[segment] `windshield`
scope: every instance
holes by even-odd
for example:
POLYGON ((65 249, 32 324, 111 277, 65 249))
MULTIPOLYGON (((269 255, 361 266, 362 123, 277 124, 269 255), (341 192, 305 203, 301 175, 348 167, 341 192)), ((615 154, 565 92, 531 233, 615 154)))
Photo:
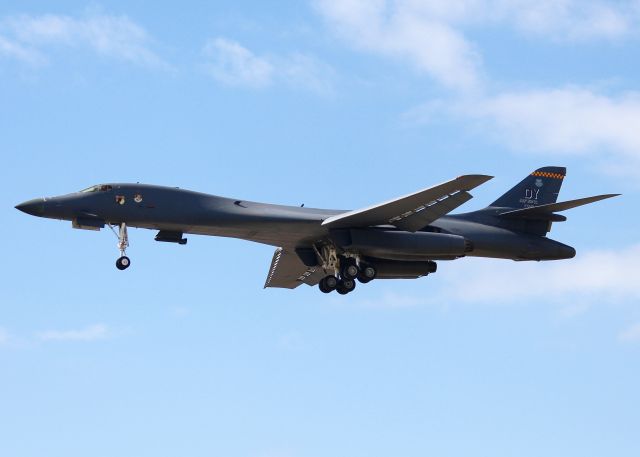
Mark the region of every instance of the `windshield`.
POLYGON ((104 192, 108 191, 112 189, 112 186, 108 185, 95 185, 80 191, 80 193, 100 192, 104 192))

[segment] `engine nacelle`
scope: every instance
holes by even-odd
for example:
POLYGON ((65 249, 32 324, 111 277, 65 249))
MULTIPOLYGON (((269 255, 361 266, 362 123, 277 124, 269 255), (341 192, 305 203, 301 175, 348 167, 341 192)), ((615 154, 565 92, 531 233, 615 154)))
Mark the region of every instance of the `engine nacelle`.
POLYGON ((461 236, 449 234, 428 232, 411 232, 371 228, 373 229, 348 229, 331 231, 331 236, 334 242, 343 249, 356 252, 364 256, 393 260, 405 260, 409 261, 451 259, 463 256, 473 248, 470 242, 461 236))

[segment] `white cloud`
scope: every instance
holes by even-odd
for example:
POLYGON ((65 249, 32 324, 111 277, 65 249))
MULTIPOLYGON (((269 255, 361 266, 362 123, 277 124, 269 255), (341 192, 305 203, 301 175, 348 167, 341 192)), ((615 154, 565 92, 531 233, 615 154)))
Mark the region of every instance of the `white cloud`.
POLYGON ((411 16, 420 21, 443 23, 458 27, 504 25, 527 34, 533 34, 543 39, 561 40, 618 39, 636 34, 640 17, 640 7, 635 0, 609 2, 598 0, 460 0, 454 1, 442 0, 316 0, 315 4, 322 15, 333 25, 355 37, 370 36, 379 31, 386 18, 390 26, 397 17, 411 16), (370 23, 373 27, 366 31, 366 25, 370 23))
POLYGON ((586 87, 570 87, 513 91, 492 94, 483 83, 481 59, 475 45, 464 35, 467 30, 505 26, 525 34, 534 34, 537 39, 549 39, 553 41, 615 40, 640 36, 640 3, 636 0, 611 3, 595 0, 463 0, 452 2, 448 0, 315 0, 316 8, 335 32, 356 48, 388 57, 405 59, 437 81, 453 91, 454 99, 430 102, 408 113, 406 118, 430 121, 446 113, 479 124, 483 133, 491 135, 519 152, 553 154, 602 156, 603 152, 615 158, 599 164, 599 169, 615 175, 640 176, 640 92, 628 92, 614 96, 604 95, 586 87))
POLYGON ((528 90, 517 92, 506 92, 492 96, 462 97, 456 99, 431 101, 409 111, 403 117, 411 123, 431 123, 444 116, 450 116, 477 124, 482 135, 490 135, 515 151, 545 155, 576 155, 600 158, 599 169, 614 175, 640 176, 640 96, 640 92, 629 92, 614 96, 604 95, 583 87, 566 87, 555 89, 528 90))
POLYGON ((618 340, 622 342, 640 342, 640 323, 637 323, 620 332, 618 336, 618 340))
POLYGON ((0 57, 3 56, 15 59, 35 66, 44 63, 44 58, 35 50, 24 46, 18 43, 8 39, 0 35, 0 57))
POLYGON ((10 340, 11 338, 9 332, 5 329, 1 327, 0 328, 0 346, 6 345, 10 340))
POLYGON ((222 38, 216 38, 207 43, 204 50, 206 56, 210 58, 207 67, 211 75, 217 80, 225 84, 237 86, 247 86, 255 88, 265 87, 271 85, 273 78, 274 69, 272 64, 265 58, 258 57, 249 50, 236 42, 222 38))
POLYGON ((465 34, 466 30, 499 25, 508 27, 526 35, 533 35, 538 39, 575 42, 598 39, 616 40, 639 35, 640 7, 635 1, 621 1, 614 4, 596 0, 435 0, 314 0, 316 9, 336 33, 355 48, 389 57, 405 59, 446 87, 458 90, 478 88, 482 80, 482 64, 480 55, 475 45, 465 34))
POLYGON ((40 63, 44 58, 40 57, 46 48, 58 47, 77 48, 86 48, 101 55, 126 61, 139 65, 169 69, 169 65, 151 50, 152 39, 145 29, 127 17, 103 14, 92 14, 79 18, 62 15, 46 14, 48 15, 21 15, 4 17, 0 22, 0 32, 4 37, 0 36, 0 52, 28 63, 40 63))
POLYGON ((556 0, 508 0, 498 2, 504 9, 504 16, 506 20, 511 20, 517 28, 525 32, 534 34, 540 37, 550 37, 557 40, 581 41, 595 39, 621 39, 635 32, 634 27, 637 27, 638 12, 633 2, 622 1, 614 3, 598 1, 556 0))
POLYGON ((425 13, 416 2, 395 2, 359 0, 321 0, 316 2, 317 8, 334 29, 357 48, 391 57, 399 57, 407 60, 445 86, 457 89, 470 89, 478 84, 479 76, 480 58, 473 45, 465 39, 463 35, 440 18, 425 13))
MULTIPOLYGON (((438 272, 420 280, 430 283, 428 294, 412 295, 392 292, 380 293, 378 297, 365 299, 356 298, 353 304, 370 308, 393 308, 397 309, 428 306, 445 310, 453 303, 458 304, 462 303, 490 306, 512 306, 521 303, 536 303, 552 305, 562 318, 570 318, 585 312, 594 305, 640 301, 640 289, 636 284, 640 271, 640 244, 610 250, 597 250, 579 253, 575 259, 552 262, 516 262, 500 259, 469 258, 448 262, 439 262, 438 272)), ((634 327, 623 339, 640 337, 640 330, 634 327)))
POLYGON ((237 42, 224 38, 219 37, 209 41, 205 46, 204 53, 207 59, 206 69, 213 78, 226 85, 259 89, 269 87, 279 83, 319 93, 326 94, 332 92, 334 72, 330 66, 308 55, 295 53, 286 56, 258 55, 237 42))
POLYGON ((300 53, 294 53, 286 57, 274 59, 277 70, 276 73, 279 79, 290 86, 311 91, 320 94, 331 94, 333 90, 335 76, 335 72, 331 66, 308 55, 300 53))
POLYGON ((604 302, 608 303, 629 300, 640 300, 640 289, 636 285, 637 278, 640 277, 640 244, 613 250, 599 250, 581 253, 574 259, 554 262, 511 262, 502 260, 482 259, 465 259, 443 267, 439 273, 444 295, 449 298, 469 302, 497 304, 536 299, 540 301, 558 303, 568 310, 567 314, 584 309, 589 305, 604 302))
POLYGON ((457 110, 468 116, 488 120, 494 124, 494 130, 504 137, 514 148, 537 151, 572 154, 581 154, 604 150, 614 150, 640 159, 640 92, 631 92, 615 97, 604 96, 583 88, 570 88, 505 93, 479 100, 468 100, 457 106, 457 110))
POLYGON ((40 332, 36 335, 39 340, 44 341, 91 341, 104 339, 110 336, 109 328, 103 324, 94 324, 81 329, 71 330, 51 330, 40 332))

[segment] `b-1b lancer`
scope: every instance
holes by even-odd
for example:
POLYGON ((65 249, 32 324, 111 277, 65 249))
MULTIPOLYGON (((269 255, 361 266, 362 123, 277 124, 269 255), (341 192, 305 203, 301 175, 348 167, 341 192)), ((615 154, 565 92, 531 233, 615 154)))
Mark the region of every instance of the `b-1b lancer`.
POLYGON ((19 204, 16 208, 30 215, 71 221, 73 228, 95 230, 108 226, 118 235, 120 255, 116 263, 117 269, 124 270, 132 263, 126 255, 128 241, 127 226, 158 230, 154 240, 182 244, 187 244, 186 234, 232 237, 276 246, 264 287, 294 288, 302 284, 319 285, 321 292, 347 294, 355 289, 357 281, 367 283, 374 279, 417 278, 436 272, 436 261, 452 260, 467 256, 536 261, 567 259, 575 256, 574 248, 548 238, 552 223, 566 220, 559 212, 619 195, 609 194, 556 203, 566 171, 565 167, 544 167, 533 172, 518 184, 484 209, 455 215, 449 213, 472 198, 469 191, 491 179, 484 175, 468 175, 398 198, 361 209, 347 211, 276 205, 221 197, 170 187, 140 184, 101 184, 67 195, 35 199, 19 204))

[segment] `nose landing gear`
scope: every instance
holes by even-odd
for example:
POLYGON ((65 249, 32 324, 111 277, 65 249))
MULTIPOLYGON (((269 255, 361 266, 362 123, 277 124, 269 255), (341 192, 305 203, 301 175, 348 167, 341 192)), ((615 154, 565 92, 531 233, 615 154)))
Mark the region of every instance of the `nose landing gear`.
POLYGON ((128 235, 126 223, 120 223, 119 226, 119 233, 116 233, 112 226, 109 223, 109 226, 114 233, 118 238, 118 248, 120 252, 120 256, 116 262, 116 268, 120 270, 124 270, 128 268, 131 263, 130 259, 126 255, 126 249, 129 245, 128 239, 128 235))

